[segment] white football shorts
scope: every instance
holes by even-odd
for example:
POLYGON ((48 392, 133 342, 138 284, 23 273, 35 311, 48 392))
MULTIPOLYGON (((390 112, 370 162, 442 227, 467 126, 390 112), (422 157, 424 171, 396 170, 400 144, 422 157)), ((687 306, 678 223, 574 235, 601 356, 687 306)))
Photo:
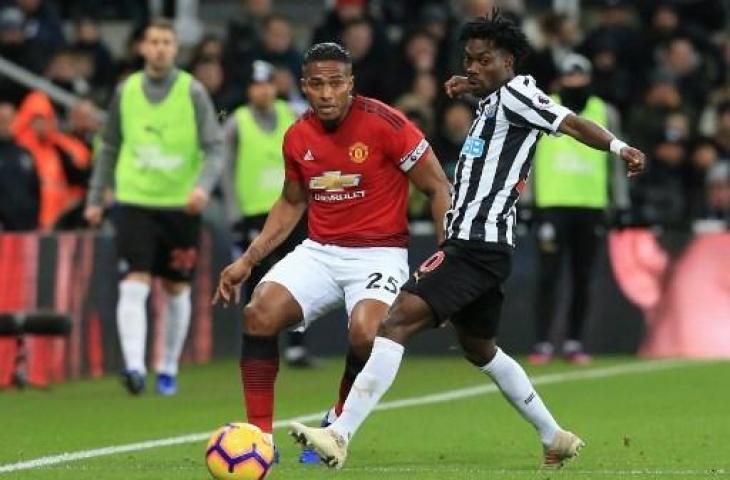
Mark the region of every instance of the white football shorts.
POLYGON ((274 282, 282 285, 288 290, 299 304, 303 313, 303 322, 299 327, 305 329, 316 319, 335 309, 344 305, 349 317, 353 309, 358 302, 365 299, 374 299, 390 305, 394 302, 402 284, 407 280, 409 273, 407 258, 407 249, 398 247, 345 247, 321 244, 307 238, 279 262, 262 278, 261 282, 274 282))

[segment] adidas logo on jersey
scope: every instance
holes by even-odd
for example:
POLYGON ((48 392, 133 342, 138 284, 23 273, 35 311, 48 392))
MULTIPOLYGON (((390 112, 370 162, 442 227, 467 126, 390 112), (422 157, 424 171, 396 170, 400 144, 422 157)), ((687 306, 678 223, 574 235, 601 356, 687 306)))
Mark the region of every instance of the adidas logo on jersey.
POLYGON ((303 158, 304 161, 311 161, 315 160, 314 156, 311 151, 312 150, 307 150, 303 158))

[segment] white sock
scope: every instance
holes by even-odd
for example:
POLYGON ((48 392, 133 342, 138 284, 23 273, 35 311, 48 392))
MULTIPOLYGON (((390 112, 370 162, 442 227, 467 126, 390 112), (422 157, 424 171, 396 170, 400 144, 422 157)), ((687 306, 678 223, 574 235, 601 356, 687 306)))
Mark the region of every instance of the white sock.
POLYGON ((179 359, 186 339, 190 323, 191 309, 191 301, 190 288, 186 288, 184 291, 176 295, 168 295, 167 317, 165 323, 165 345, 164 352, 160 359, 157 370, 160 373, 176 376, 178 372, 179 359))
POLYGON ((543 445, 550 445, 560 427, 552 416, 535 390, 523 368, 512 358, 498 348, 495 357, 486 365, 479 369, 490 376, 498 386, 505 397, 519 412, 527 420, 538 430, 543 445))
POLYGON ((372 352, 362 371, 355 379, 340 416, 330 427, 344 438, 349 440, 354 434, 392 384, 399 368, 405 348, 400 344, 383 337, 375 337, 372 352))
POLYGON ((117 306, 117 325, 125 366, 128 371, 134 370, 146 374, 145 359, 145 349, 147 325, 146 302, 151 287, 147 283, 136 280, 123 280, 119 286, 119 298, 117 306))

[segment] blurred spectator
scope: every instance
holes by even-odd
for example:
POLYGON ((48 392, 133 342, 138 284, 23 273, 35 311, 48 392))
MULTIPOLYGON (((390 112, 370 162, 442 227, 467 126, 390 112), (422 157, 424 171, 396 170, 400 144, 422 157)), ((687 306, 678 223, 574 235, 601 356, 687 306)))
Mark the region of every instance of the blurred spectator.
POLYGON ((368 11, 367 0, 335 0, 334 9, 330 10, 326 15, 323 23, 314 29, 311 43, 333 42, 342 43, 344 30, 347 25, 354 21, 365 19, 371 24, 373 35, 373 47, 374 51, 381 52, 385 51, 389 46, 389 42, 383 25, 371 16, 368 11))
POLYGON ((84 96, 90 93, 91 87, 90 81, 94 67, 70 49, 64 48, 57 51, 50 60, 44 72, 44 76, 57 86, 71 93, 84 96))
POLYGON ((15 112, 14 106, 9 103, 0 103, 0 231, 15 231, 34 230, 38 225, 40 202, 40 189, 39 180, 35 170, 32 156, 27 150, 16 143, 11 127, 14 120, 15 112))
POLYGON ((683 99, 672 78, 665 74, 657 73, 652 77, 651 82, 646 92, 642 103, 637 104, 629 113, 628 132, 629 136, 638 148, 648 152, 651 148, 655 139, 662 134, 666 124, 666 118, 673 112, 688 112, 691 118, 692 111, 682 104, 683 99))
POLYGON ((88 17, 84 17, 77 21, 74 26, 74 32, 73 41, 71 47, 76 54, 88 57, 91 61, 92 69, 90 80, 96 87, 108 87, 112 85, 114 80, 114 73, 112 56, 109 50, 102 40, 98 23, 88 17))
POLYGON ((196 59, 190 66, 190 72, 203 86, 210 96, 214 106, 219 115, 224 112, 230 111, 236 104, 240 103, 241 95, 237 95, 231 88, 224 83, 225 80, 223 68, 219 58, 205 55, 196 59))
MULTIPOLYGON (((94 152, 95 148, 100 142, 101 121, 96 106, 89 100, 80 100, 70 109, 64 130, 69 136, 85 145, 90 155, 94 152)), ((74 168, 73 164, 64 166, 68 182, 75 186, 79 194, 74 196, 65 210, 55 223, 54 228, 58 230, 69 230, 82 229, 87 226, 84 216, 85 200, 84 196, 89 184, 91 169, 87 168, 80 169, 74 168)))
POLYGON ((97 107, 90 100, 80 100, 70 109, 67 122, 66 132, 84 143, 89 149, 93 150, 102 126, 97 107))
POLYGON ((34 91, 24 99, 13 122, 13 130, 18 143, 32 153, 41 187, 41 202, 39 216, 40 228, 51 228, 65 210, 78 202, 84 195, 87 182, 91 154, 89 148, 81 141, 60 131, 56 113, 48 96, 41 91, 34 91))
POLYGON ((655 12, 670 9, 676 11, 677 15, 681 20, 682 28, 687 28, 696 31, 702 31, 706 33, 720 31, 727 28, 726 21, 728 10, 727 6, 724 2, 715 0, 684 0, 680 1, 670 0, 643 0, 640 2, 636 2, 637 8, 641 9, 644 17, 649 18, 655 17, 655 12))
MULTIPOLYGON (((18 8, 12 7, 3 7, 0 11, 0 56, 9 61, 29 70, 37 72, 42 68, 43 57, 38 48, 27 41, 23 29, 24 16, 18 8)), ((0 100, 19 104, 27 92, 25 87, 10 79, 0 76, 0 100)))
POLYGON ((213 34, 206 34, 194 48, 191 54, 191 63, 195 63, 197 59, 205 57, 208 58, 216 59, 221 62, 223 61, 224 51, 224 43, 219 37, 213 34))
POLYGON ((450 43, 454 36, 454 20, 451 15, 448 5, 435 4, 427 4, 422 8, 416 25, 410 28, 418 28, 418 25, 436 41, 438 54, 436 64, 436 71, 441 73, 442 77, 450 72, 450 59, 451 45, 450 43))
POLYGON ((453 183, 456 165, 459 159, 461 149, 466 138, 474 118, 474 107, 464 102, 456 101, 449 104, 445 110, 442 122, 431 142, 433 149, 440 161, 449 181, 453 183))
MULTIPOLYGON (((283 138, 287 130, 296 120, 296 116, 285 101, 277 100, 274 66, 264 61, 255 61, 248 89, 248 105, 237 108, 224 126, 226 145, 226 174, 224 178, 224 187, 229 220, 232 226, 237 245, 244 251, 262 230, 270 209, 281 194, 281 188, 284 178, 284 159, 282 153, 283 138)), ((255 288, 267 271, 307 237, 307 224, 304 216, 286 240, 267 257, 255 266, 245 284, 246 299, 250 299, 255 288)), ((311 360, 304 344, 304 338, 302 332, 289 332, 285 358, 290 365, 302 367, 311 366, 311 360)))
MULTIPOLYGON (((570 304, 562 353, 570 363, 585 364, 591 360, 582 343, 585 323, 590 312, 590 282, 603 239, 606 217, 610 211, 628 211, 628 191, 623 160, 606 152, 592 149, 569 137, 564 136, 559 138, 546 138, 538 142, 534 159, 533 198, 539 260, 538 290, 535 315, 537 338, 528 361, 533 364, 545 364, 552 360, 554 349, 551 339, 551 330, 557 311, 558 299, 564 295, 559 288, 564 264, 569 263, 570 304)), ((589 59, 577 54, 568 54, 560 64, 559 93, 552 98, 579 115, 612 132, 619 131, 618 115, 614 108, 591 92, 592 70, 589 59)))
POLYGON ((568 15, 551 13, 544 17, 540 23, 540 27, 546 43, 543 49, 528 58, 525 68, 535 79, 538 85, 547 92, 554 92, 558 90, 558 80, 559 74, 558 67, 567 55, 571 53, 581 40, 581 31, 576 19, 568 15))
POLYGON ((273 13, 272 0, 246 0, 241 2, 242 8, 240 18, 232 20, 228 26, 223 55, 223 62, 224 68, 231 81, 239 88, 244 89, 251 75, 250 68, 251 62, 255 60, 254 51, 260 43, 262 35, 263 25, 266 18, 273 13))
POLYGON ((712 83, 711 73, 705 61, 697 51, 691 39, 685 36, 679 36, 670 40, 660 52, 660 62, 658 66, 658 71, 666 74, 673 78, 685 102, 691 106, 697 112, 705 102, 712 83))
POLYGON ((435 39, 428 32, 421 30, 417 30, 409 34, 405 39, 402 46, 401 55, 397 63, 399 70, 394 74, 398 80, 396 87, 396 91, 399 95, 405 93, 413 86, 418 75, 422 73, 431 74, 439 81, 444 81, 447 73, 437 71, 438 45, 435 39))
POLYGON ((278 67, 285 67, 289 72, 294 82, 301 78, 301 72, 302 54, 292 45, 292 36, 291 25, 287 17, 277 14, 272 14, 263 21, 262 27, 263 27, 260 47, 256 49, 254 55, 256 59, 264 60, 278 67))
POLYGON ((27 39, 40 45, 46 50, 51 52, 56 48, 65 45, 65 38, 63 32, 61 19, 57 11, 54 3, 47 0, 16 0, 18 7, 22 10, 25 17, 24 31, 27 39))
POLYGON ((665 129, 653 143, 653 147, 647 151, 647 171, 635 180, 631 193, 633 217, 638 223, 674 230, 683 230, 687 227, 689 206, 686 196, 685 184, 686 160, 687 155, 686 146, 687 138, 682 136, 681 127, 688 120, 679 113, 671 119, 668 117, 665 129))
POLYGON ((393 97, 391 81, 391 75, 383 75, 384 71, 388 68, 389 61, 388 52, 376 50, 374 43, 374 34, 372 25, 367 19, 360 19, 349 22, 343 33, 343 46, 350 51, 353 62, 353 73, 355 80, 355 90, 357 94, 373 97, 389 103, 393 97))
POLYGON ((648 67, 645 56, 644 43, 641 33, 637 25, 631 2, 627 0, 601 0, 598 26, 589 32, 580 49, 591 61, 595 69, 594 86, 596 94, 623 111, 628 107, 636 90, 637 80, 643 76, 643 71, 648 67))

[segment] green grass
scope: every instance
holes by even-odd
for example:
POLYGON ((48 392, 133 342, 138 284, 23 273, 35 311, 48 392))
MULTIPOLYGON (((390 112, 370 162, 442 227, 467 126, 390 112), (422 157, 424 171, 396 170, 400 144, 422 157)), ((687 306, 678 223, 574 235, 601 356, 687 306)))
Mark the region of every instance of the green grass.
MULTIPOLYGON (((537 388, 562 424, 580 433, 589 444, 578 460, 559 473, 536 472, 541 452, 535 433, 497 393, 442 403, 374 413, 352 443, 346 469, 334 473, 318 467, 303 467, 296 464, 297 449, 281 429, 275 434, 282 451, 282 463, 274 469, 269 479, 512 479, 711 478, 730 477, 730 363, 686 363, 664 370, 546 384, 537 388)), ((43 456, 208 431, 223 423, 242 418, 241 398, 236 361, 184 369, 179 397, 163 399, 151 394, 131 399, 112 378, 58 386, 52 391, 0 392, 0 466, 43 456)), ((204 442, 200 442, 95 458, 0 475, 3 479, 106 480, 208 479, 203 460, 204 442)), ((411 397, 490 382, 458 358, 407 358, 387 400, 411 397)), ((332 359, 315 371, 281 370, 277 393, 277 419, 320 411, 331 403, 339 380, 341 361, 332 359)), ((529 371, 533 375, 574 370, 560 363, 529 371)), ((629 359, 601 359, 586 369, 635 362, 629 359)))

